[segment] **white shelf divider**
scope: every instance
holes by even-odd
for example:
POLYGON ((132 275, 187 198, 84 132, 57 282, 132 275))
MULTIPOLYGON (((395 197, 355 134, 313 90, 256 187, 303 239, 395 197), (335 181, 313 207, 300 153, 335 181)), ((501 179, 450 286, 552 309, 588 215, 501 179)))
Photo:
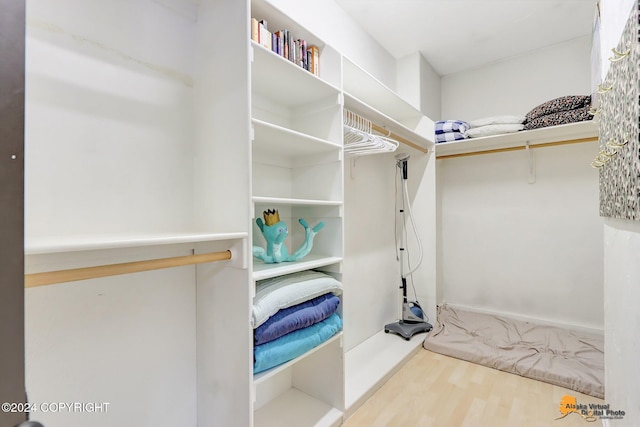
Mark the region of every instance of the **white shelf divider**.
POLYGON ((273 152, 291 157, 329 152, 334 151, 341 148, 341 145, 277 125, 253 118, 252 122, 254 129, 254 149, 258 146, 265 145, 268 150, 273 152))
POLYGON ((343 206, 343 201, 329 200, 305 199, 287 198, 267 197, 255 196, 252 199, 255 204, 289 205, 310 206, 343 206))
POLYGON ((283 275, 326 266, 338 263, 342 261, 342 257, 315 255, 307 255, 302 261, 277 263, 273 264, 266 264, 261 261, 254 260, 253 267, 253 279, 257 281, 283 275))

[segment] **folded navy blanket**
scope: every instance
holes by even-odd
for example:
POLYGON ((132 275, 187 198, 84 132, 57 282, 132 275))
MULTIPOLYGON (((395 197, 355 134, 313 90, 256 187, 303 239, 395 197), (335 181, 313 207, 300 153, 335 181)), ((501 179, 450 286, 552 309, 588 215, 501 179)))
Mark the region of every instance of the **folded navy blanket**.
POLYGON ((341 300, 331 292, 302 303, 280 310, 272 316, 264 323, 254 330, 254 345, 260 345, 272 341, 290 332, 310 326, 327 318, 336 311, 341 300))
POLYGON ((463 132, 445 132, 447 133, 437 134, 435 135, 436 141, 436 143, 448 142, 453 141, 465 139, 467 138, 463 132))
POLYGON ((435 134, 437 135, 446 133, 455 132, 463 133, 470 128, 469 124, 463 121, 459 120, 445 120, 441 121, 437 121, 435 124, 435 134))

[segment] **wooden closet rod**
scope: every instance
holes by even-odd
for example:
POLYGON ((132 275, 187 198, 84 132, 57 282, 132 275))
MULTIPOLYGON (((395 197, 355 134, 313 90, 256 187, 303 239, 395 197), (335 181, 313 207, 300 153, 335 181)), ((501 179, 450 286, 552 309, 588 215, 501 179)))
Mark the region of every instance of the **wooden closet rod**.
POLYGON ((197 264, 231 259, 232 255, 231 250, 216 252, 174 257, 124 263, 80 268, 46 272, 29 274, 25 275, 25 287, 33 287, 97 278, 152 270, 197 264))
MULTIPOLYGON (((526 146, 518 146, 514 147, 511 147, 494 149, 463 153, 443 155, 436 155, 436 159, 441 159, 458 157, 478 155, 483 154, 488 154, 502 152, 514 151, 526 149, 526 146)), ((599 137, 586 137, 588 138, 571 139, 538 144, 534 145, 530 145, 530 148, 540 148, 554 146, 571 144, 597 141, 599 137)))
POLYGON ((372 122, 372 129, 380 133, 384 136, 394 139, 419 151, 426 153, 428 152, 428 149, 412 142, 404 138, 389 131, 383 127, 379 126, 372 122))

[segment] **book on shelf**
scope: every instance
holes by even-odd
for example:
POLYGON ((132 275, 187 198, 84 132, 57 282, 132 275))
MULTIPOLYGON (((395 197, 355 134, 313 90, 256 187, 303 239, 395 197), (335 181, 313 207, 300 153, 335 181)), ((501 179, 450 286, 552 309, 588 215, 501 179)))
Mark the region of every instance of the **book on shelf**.
POLYGON ((285 58, 293 62, 294 53, 293 38, 292 38, 289 30, 285 29, 285 34, 286 40, 285 38, 286 46, 286 53, 285 58))
POLYGON ((252 40, 269 50, 301 67, 319 77, 319 48, 314 45, 308 45, 306 39, 295 39, 288 29, 279 30, 272 33, 268 30, 268 24, 265 19, 259 20, 251 17, 251 36, 252 40))
POLYGON ((259 24, 257 19, 255 18, 251 18, 251 39, 257 43, 259 43, 259 24))
POLYGON ((258 22, 259 26, 259 32, 258 30, 259 41, 258 41, 261 45, 269 50, 273 49, 272 48, 272 39, 270 31, 268 29, 268 24, 266 20, 261 20, 258 22))
POLYGON ((271 49, 280 56, 284 56, 284 31, 280 30, 273 33, 275 36, 274 41, 276 44, 275 48, 271 49))
POLYGON ((307 44, 306 40, 300 38, 299 42, 300 46, 299 47, 299 52, 298 65, 305 69, 306 70, 308 70, 307 56, 306 54, 307 48, 307 44))
POLYGON ((308 71, 315 75, 315 76, 319 76, 319 51, 318 46, 312 45, 307 48, 308 58, 309 63, 308 64, 308 71))
POLYGON ((299 61, 300 53, 300 40, 294 40, 293 44, 294 46, 294 52, 292 60, 296 65, 300 65, 299 61))

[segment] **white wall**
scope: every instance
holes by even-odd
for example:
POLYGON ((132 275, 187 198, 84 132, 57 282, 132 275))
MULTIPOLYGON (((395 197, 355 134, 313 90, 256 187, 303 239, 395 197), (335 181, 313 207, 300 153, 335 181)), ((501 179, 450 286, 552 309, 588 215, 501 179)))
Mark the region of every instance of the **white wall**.
MULTIPOLYGON (((519 315, 544 321, 603 330, 603 305, 602 219, 598 215, 598 175, 589 165, 597 148, 597 142, 531 150, 535 158, 536 182, 528 184, 528 160, 524 151, 438 160, 439 223, 442 231, 438 247, 441 258, 439 265, 439 300, 484 310, 519 315)), ((443 118, 458 118, 466 120, 502 114, 525 114, 536 105, 559 96, 590 93, 590 37, 583 37, 554 46, 442 78, 442 102, 443 118)))
POLYGON ((419 52, 415 53, 399 59, 397 62, 397 93, 400 96, 420 111, 426 116, 435 121, 439 120, 441 109, 441 88, 440 77, 433 68, 419 52))
POLYGON ((590 165, 597 142, 532 150, 535 157, 536 180, 534 184, 528 184, 528 159, 525 151, 511 152, 438 160, 438 181, 441 186, 442 296, 446 302, 485 310, 529 317, 546 321, 597 329, 603 329, 602 282, 602 221, 598 214, 598 174, 590 165))
POLYGON ((188 228, 193 214, 192 193, 192 91, 192 57, 193 23, 152 2, 101 1, 89 2, 66 0, 29 2, 27 10, 26 65, 25 208, 26 236, 59 235, 76 235, 86 233, 154 232, 159 230, 188 228), (173 195, 172 203, 166 204, 167 190, 173 195), (97 17, 89 21, 86 16, 97 17))
POLYGON ((497 115, 524 115, 537 105, 560 96, 569 95, 590 95, 590 37, 582 37, 570 41, 524 54, 478 68, 442 77, 442 118, 468 120, 497 115))

